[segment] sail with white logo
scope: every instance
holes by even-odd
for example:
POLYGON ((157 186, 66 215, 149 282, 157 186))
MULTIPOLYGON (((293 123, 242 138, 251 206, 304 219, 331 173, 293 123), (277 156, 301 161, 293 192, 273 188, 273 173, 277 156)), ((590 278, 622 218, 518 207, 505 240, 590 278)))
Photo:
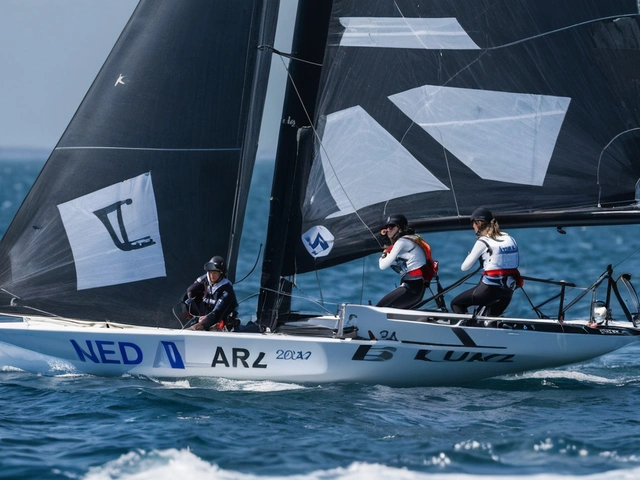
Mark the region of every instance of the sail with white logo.
POLYGON ((139 4, 0 244, 0 281, 3 303, 26 308, 26 312, 47 312, 55 315, 179 328, 181 324, 169 313, 208 258, 217 253, 227 256, 233 278, 253 164, 271 57, 257 47, 274 42, 276 11, 268 1, 236 2, 215 2, 204 0, 181 2, 153 0, 139 4))
POLYGON ((292 217, 283 221, 297 250, 295 261, 283 262, 282 275, 292 275, 338 264, 381 250, 380 228, 389 213, 404 212, 418 232, 468 228, 468 215, 481 204, 499 213, 501 225, 507 227, 584 225, 639 222, 637 187, 640 174, 640 115, 637 108, 640 50, 637 4, 636 0, 564 2, 515 0, 497 2, 454 0, 376 2, 351 0, 333 2, 322 68, 312 133, 300 136, 297 159, 291 161, 300 172, 298 197, 291 200, 292 217), (311 249, 309 233, 321 228, 334 239, 331 251, 311 249))

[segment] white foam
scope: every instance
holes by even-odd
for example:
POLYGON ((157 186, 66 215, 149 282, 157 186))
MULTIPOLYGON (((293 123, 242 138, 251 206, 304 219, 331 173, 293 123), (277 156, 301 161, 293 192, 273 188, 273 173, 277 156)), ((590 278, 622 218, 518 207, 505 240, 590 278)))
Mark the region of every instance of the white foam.
MULTIPOLYGON (((233 479, 254 480, 360 480, 365 478, 369 480, 385 480, 391 478, 395 480, 482 480, 496 479, 496 475, 483 475, 452 473, 429 473, 412 471, 405 468, 396 468, 378 464, 355 462, 346 467, 320 470, 302 474, 288 475, 255 475, 221 468, 200 458, 188 449, 145 452, 141 450, 128 453, 102 466, 90 468, 86 475, 82 478, 86 480, 175 480, 175 478, 187 478, 191 480, 208 480, 212 479, 229 480, 233 479)), ((552 473, 547 473, 532 475, 508 475, 509 480, 632 480, 640 477, 640 467, 630 469, 616 470, 588 475, 563 475, 552 473)), ((436 463, 446 469, 446 463, 436 463)))
POLYGON ((283 383, 271 381, 259 381, 235 380, 220 378, 213 379, 203 378, 199 386, 201 386, 205 383, 210 383, 212 387, 220 391, 239 391, 262 392, 271 392, 293 390, 299 390, 309 388, 298 384, 288 383, 283 383))
POLYGON ((283 383, 272 381, 261 381, 235 380, 222 378, 208 377, 195 377, 190 379, 172 380, 161 380, 148 377, 149 380, 162 386, 169 389, 179 389, 208 388, 220 391, 242 391, 265 392, 272 392, 294 390, 298 390, 310 388, 302 385, 290 383, 283 383))
POLYGON ((575 380, 580 382, 602 384, 611 384, 616 385, 620 384, 622 380, 619 378, 608 378, 595 375, 587 374, 581 372, 568 370, 539 370, 541 371, 526 372, 516 375, 501 377, 502 379, 506 380, 539 379, 566 379, 575 380))

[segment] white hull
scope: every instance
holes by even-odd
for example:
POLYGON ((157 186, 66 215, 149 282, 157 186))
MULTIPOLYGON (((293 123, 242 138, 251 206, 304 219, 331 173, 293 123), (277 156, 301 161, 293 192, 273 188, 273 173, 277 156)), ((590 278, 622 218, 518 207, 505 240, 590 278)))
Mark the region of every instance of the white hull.
MULTIPOLYGON (((358 338, 343 338, 274 333, 202 332, 139 327, 115 326, 33 317, 19 317, 13 322, 0 322, 0 363, 39 373, 74 371, 101 376, 138 375, 158 378, 218 377, 241 380, 263 380, 316 384, 338 382, 352 382, 406 387, 462 384, 485 378, 575 363, 596 357, 624 347, 640 338, 629 322, 610 322, 609 327, 583 328, 584 333, 563 333, 557 323, 549 320, 481 319, 481 326, 445 325, 444 321, 455 323, 469 321, 471 316, 357 306, 345 306, 343 326, 339 317, 324 317, 309 320, 315 324, 330 324, 338 329, 357 326, 358 338), (484 326, 484 320, 505 322, 515 328, 484 326), (376 340, 368 339, 370 330, 376 340), (50 372, 42 370, 47 364, 50 372)), ((576 329, 585 322, 565 322, 564 330, 576 329)))

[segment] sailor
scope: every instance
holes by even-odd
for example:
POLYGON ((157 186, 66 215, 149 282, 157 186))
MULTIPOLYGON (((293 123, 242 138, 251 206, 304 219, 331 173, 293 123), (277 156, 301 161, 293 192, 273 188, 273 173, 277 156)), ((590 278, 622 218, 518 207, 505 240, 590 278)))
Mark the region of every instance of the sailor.
POLYGON ((226 277, 226 262, 222 256, 214 256, 203 266, 206 273, 198 278, 187 290, 187 298, 185 302, 188 306, 190 312, 198 317, 194 324, 187 328, 191 330, 232 330, 236 321, 236 309, 238 305, 232 283, 226 277))
POLYGON ((377 307, 390 307, 408 309, 414 306, 422 299, 425 289, 437 271, 438 263, 433 261, 430 247, 408 224, 406 217, 400 213, 388 216, 384 229, 380 232, 383 236, 387 236, 391 244, 386 246, 379 260, 379 267, 383 270, 390 267, 400 275, 401 285, 387 294, 377 303, 377 307))
POLYGON ((515 239, 506 233, 500 231, 499 225, 489 209, 480 206, 471 214, 470 219, 477 238, 476 242, 461 266, 461 270, 468 271, 478 259, 483 269, 481 280, 477 286, 458 295, 451 301, 451 307, 454 313, 467 313, 467 308, 473 305, 484 308, 483 316, 500 316, 510 303, 514 290, 523 283, 518 270, 519 262, 519 251, 515 239))

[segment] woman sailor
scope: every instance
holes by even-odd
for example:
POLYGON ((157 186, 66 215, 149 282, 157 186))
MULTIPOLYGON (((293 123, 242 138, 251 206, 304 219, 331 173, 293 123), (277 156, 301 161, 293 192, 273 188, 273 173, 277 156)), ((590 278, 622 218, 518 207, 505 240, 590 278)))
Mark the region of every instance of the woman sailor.
POLYGON ((432 260, 430 247, 408 224, 406 217, 400 214, 388 216, 385 228, 381 233, 389 238, 391 245, 385 248, 379 260, 379 267, 383 270, 390 267, 401 276, 401 286, 386 294, 375 306, 409 309, 418 303, 422 298, 425 290, 437 270, 437 263, 432 260))
POLYGON ((497 221, 488 208, 480 207, 472 213, 470 219, 477 238, 476 242, 461 266, 461 270, 468 271, 478 259, 484 271, 480 281, 477 286, 458 295, 451 301, 451 307, 454 313, 467 313, 467 308, 473 305, 485 308, 483 316, 500 316, 510 303, 515 288, 523 283, 518 270, 519 262, 519 251, 515 239, 506 233, 501 232, 497 221))

